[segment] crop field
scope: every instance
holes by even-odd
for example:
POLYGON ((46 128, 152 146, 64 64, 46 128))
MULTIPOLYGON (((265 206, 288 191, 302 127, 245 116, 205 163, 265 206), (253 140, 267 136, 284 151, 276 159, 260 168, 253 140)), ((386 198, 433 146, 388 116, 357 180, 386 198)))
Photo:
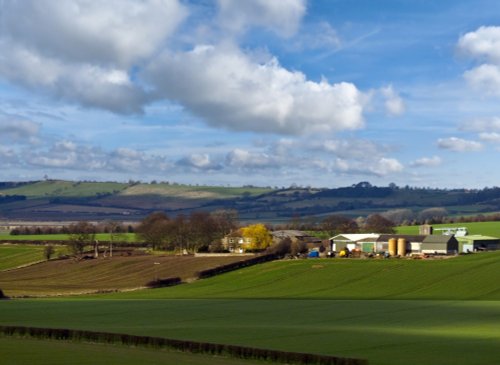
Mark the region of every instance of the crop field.
POLYGON ((208 364, 233 365, 255 365, 264 363, 237 359, 204 355, 183 353, 172 351, 132 348, 121 346, 44 340, 2 337, 0 335, 0 342, 1 364, 28 365, 66 365, 71 364, 108 365, 112 364, 129 365, 156 365, 160 364, 185 365, 204 365, 208 364))
POLYGON ((43 259, 43 247, 38 246, 26 245, 0 245, 0 271, 13 268, 35 262, 42 261, 43 259))
POLYGON ((371 365, 469 365, 496 364, 500 342, 500 253, 482 253, 441 260, 379 260, 321 259, 280 261, 263 264, 191 283, 169 288, 78 297, 0 301, 0 324, 79 329, 155 336, 303 352, 307 352, 368 359, 371 365))
MULTIPOLYGON (((196 258, 192 256, 181 257, 173 256, 160 256, 144 255, 142 256, 103 258, 77 261, 72 259, 47 261, 27 267, 6 272, 0 272, 0 287, 7 296, 37 296, 84 293, 102 291, 133 289, 145 286, 147 282, 160 278, 179 277, 184 280, 195 277, 196 272, 237 261, 243 259, 239 257, 196 258)), ((41 252, 39 258, 43 258, 41 252)))
MULTIPOLYGON (((453 227, 467 227, 469 235, 474 235, 478 234, 483 235, 496 237, 500 237, 500 221, 493 221, 491 222, 479 222, 461 223, 439 224, 433 225, 434 228, 453 227)), ((407 234, 411 235, 418 234, 419 230, 419 226, 401 226, 396 228, 397 233, 403 234, 407 234)))

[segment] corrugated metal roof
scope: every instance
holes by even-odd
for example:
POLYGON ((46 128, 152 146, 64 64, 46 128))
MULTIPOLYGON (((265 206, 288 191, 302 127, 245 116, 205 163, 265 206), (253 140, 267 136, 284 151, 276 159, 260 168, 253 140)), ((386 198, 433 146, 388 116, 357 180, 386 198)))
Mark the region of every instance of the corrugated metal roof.
POLYGON ((428 235, 423 241, 423 243, 447 243, 451 241, 456 241, 456 238, 452 235, 428 235))
POLYGON ((387 242, 392 238, 398 239, 399 238, 403 238, 410 242, 423 242, 423 241, 426 237, 426 235, 417 235, 387 234, 383 234, 378 238, 377 242, 387 242))
POLYGON ((455 237, 460 241, 464 241, 483 240, 499 240, 500 238, 490 236, 478 235, 466 235, 468 236, 455 237))
POLYGON ((365 233, 361 234, 342 234, 332 237, 331 240, 338 241, 349 241, 356 242, 365 239, 369 238, 374 239, 376 240, 380 235, 381 234, 369 233, 365 233))

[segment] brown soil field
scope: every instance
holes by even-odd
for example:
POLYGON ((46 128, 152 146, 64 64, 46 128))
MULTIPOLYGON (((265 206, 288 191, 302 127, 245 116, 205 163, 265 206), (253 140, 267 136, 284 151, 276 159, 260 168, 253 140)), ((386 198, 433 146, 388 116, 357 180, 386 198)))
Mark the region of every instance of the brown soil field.
POLYGON ((0 273, 0 287, 7 296, 15 297, 30 296, 46 296, 90 293, 100 291, 127 290, 143 287, 150 281, 160 278, 180 277, 183 281, 196 278, 196 272, 245 259, 237 256, 223 257, 161 256, 144 255, 140 256, 101 258, 76 261, 75 259, 53 260, 18 269, 0 273))

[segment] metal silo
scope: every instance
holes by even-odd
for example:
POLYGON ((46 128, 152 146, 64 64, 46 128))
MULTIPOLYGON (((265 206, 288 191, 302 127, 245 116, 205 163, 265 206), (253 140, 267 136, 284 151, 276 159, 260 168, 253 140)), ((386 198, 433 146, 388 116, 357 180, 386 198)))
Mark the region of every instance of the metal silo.
POLYGON ((399 238, 397 241, 397 254, 401 256, 405 256, 406 254, 406 239, 404 238, 399 238))
POLYGON ((396 256, 397 252, 397 242, 396 238, 390 238, 388 242, 388 251, 390 256, 396 256))

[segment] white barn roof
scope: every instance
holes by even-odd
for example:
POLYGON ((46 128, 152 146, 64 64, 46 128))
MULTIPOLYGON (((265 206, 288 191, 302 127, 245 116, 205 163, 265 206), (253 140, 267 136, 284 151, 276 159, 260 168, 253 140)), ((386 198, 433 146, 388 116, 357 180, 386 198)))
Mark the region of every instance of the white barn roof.
POLYGON ((362 234, 342 234, 332 237, 331 240, 336 241, 346 241, 355 242, 366 239, 372 239, 377 240, 380 235, 381 234, 369 233, 364 233, 362 234))

